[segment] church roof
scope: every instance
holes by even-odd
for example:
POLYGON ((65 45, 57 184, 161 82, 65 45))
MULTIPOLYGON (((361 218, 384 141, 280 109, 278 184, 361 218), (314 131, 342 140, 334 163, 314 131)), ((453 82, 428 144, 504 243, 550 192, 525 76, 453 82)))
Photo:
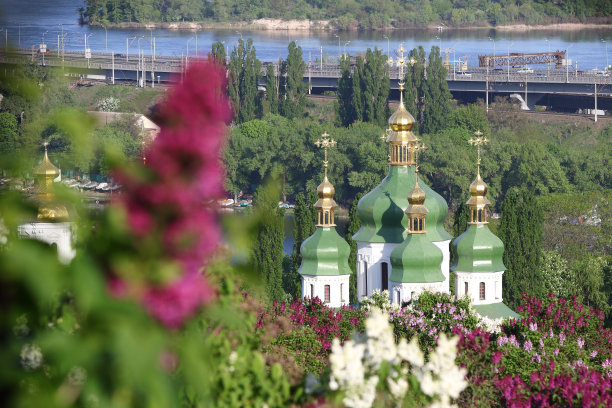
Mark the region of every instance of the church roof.
POLYGON ((491 319, 519 318, 521 316, 515 312, 502 302, 497 303, 480 305, 472 305, 473 308, 479 315, 487 317, 491 319))
POLYGON ((471 224, 467 230, 453 241, 452 245, 455 250, 457 255, 457 259, 455 264, 451 266, 451 271, 466 272, 476 272, 487 273, 503 271, 506 269, 503 263, 503 256, 504 246, 502 241, 490 231, 487 224, 471 224))
POLYGON ((348 260, 350 253, 350 248, 348 244, 337 232, 335 228, 325 228, 317 227, 313 235, 303 242, 300 251, 302 258, 302 263, 298 271, 301 275, 318 276, 326 276, 347 275, 351 274, 351 270, 348 264, 348 260))
MULTIPOLYGON (((408 206, 408 196, 415 184, 416 175, 414 166, 391 166, 388 174, 378 186, 363 197, 358 204, 358 216, 361 222, 361 228, 352 239, 362 242, 397 243, 403 242, 406 236, 407 217, 404 212, 408 206)), ((426 217, 427 229, 427 237, 433 242, 449 240, 453 237, 444 228, 444 221, 448 212, 448 206, 444 198, 434 191, 425 183, 421 181, 420 185, 426 195, 425 205, 429 211, 426 217)))
POLYGON ((440 249, 429 240, 425 234, 410 234, 406 240, 392 251, 390 258, 392 268, 389 280, 394 282, 409 283, 420 283, 441 282, 445 280, 440 267, 443 259, 443 255, 440 249))

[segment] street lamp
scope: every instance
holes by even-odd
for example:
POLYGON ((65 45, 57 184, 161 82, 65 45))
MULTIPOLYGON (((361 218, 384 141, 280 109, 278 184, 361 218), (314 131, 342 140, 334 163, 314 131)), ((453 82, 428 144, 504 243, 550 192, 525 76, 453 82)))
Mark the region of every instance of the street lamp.
POLYGON ((340 58, 340 38, 338 34, 334 34, 334 36, 338 38, 338 58, 340 58))
POLYGON ((350 42, 350 40, 348 41, 344 44, 343 53, 343 55, 346 55, 346 47, 350 42))
POLYGON ((386 35, 384 35, 383 38, 387 39, 388 46, 387 53, 388 57, 390 57, 390 52, 389 37, 386 35))
POLYGON ((548 55, 547 72, 547 77, 550 77, 550 42, 548 38, 545 38, 545 42, 547 43, 548 49, 548 55))
POLYGON ((136 36, 132 37, 127 37, 126 40, 126 62, 128 62, 129 56, 129 45, 138 37, 136 36), (132 40, 129 42, 128 44, 128 40, 132 40))
POLYGON ((565 62, 566 68, 566 82, 569 82, 569 50, 573 45, 574 44, 570 44, 568 48, 566 50, 566 58, 565 62))
POLYGON ((510 78, 510 62, 509 51, 512 46, 515 43, 511 43, 508 47, 507 56, 507 82, 509 82, 510 78))
POLYGON ((195 38, 193 37, 191 37, 191 38, 187 40, 187 53, 186 57, 187 59, 186 61, 188 65, 189 57, 189 42, 195 38))
POLYGON ((46 46, 44 38, 46 34, 49 31, 45 31, 42 35, 42 45, 44 45, 44 51, 42 53, 42 65, 45 66, 45 62, 46 46))
POLYGON ((496 48, 495 39, 491 37, 489 37, 489 40, 493 42, 493 68, 495 68, 496 64, 496 48))
POLYGON ((608 52, 607 41, 603 39, 600 40, 605 44, 606 54, 606 72, 609 68, 608 57, 608 52))
POLYGON ((107 33, 107 29, 104 25, 103 27, 105 31, 105 52, 108 52, 108 46, 107 33))

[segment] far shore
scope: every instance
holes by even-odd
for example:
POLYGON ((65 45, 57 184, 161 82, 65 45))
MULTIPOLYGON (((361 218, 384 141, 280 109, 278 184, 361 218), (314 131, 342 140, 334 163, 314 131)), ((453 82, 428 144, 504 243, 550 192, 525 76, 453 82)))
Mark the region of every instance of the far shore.
MULTIPOLYGON (((221 30, 226 29, 233 30, 294 31, 302 32, 309 31, 340 31, 330 20, 286 20, 265 18, 246 22, 165 22, 143 23, 130 22, 111 24, 107 24, 106 28, 123 28, 165 29, 181 31, 192 31, 221 30)), ((509 32, 522 31, 541 31, 545 30, 556 31, 574 31, 594 29, 612 29, 612 23, 563 23, 536 25, 519 24, 495 26, 490 25, 462 27, 451 27, 433 24, 424 27, 384 28, 379 31, 422 30, 436 30, 440 29, 449 30, 467 30, 490 29, 509 32)), ((359 31, 358 27, 343 31, 359 31)), ((99 26, 99 24, 91 24, 99 26)))

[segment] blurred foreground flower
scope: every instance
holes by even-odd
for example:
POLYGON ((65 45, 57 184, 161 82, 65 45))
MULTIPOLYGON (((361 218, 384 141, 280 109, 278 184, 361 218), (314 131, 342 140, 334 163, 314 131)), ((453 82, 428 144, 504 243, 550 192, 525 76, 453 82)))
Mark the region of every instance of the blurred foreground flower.
POLYGON ((133 297, 145 304, 150 313, 168 327, 176 328, 211 298, 214 292, 202 274, 202 267, 207 257, 211 256, 220 240, 220 232, 216 214, 205 206, 222 194, 223 170, 219 162, 219 152, 231 114, 230 106, 224 94, 225 73, 213 63, 200 61, 190 65, 182 82, 170 91, 161 111, 162 128, 158 136, 146 149, 144 159, 146 167, 127 171, 123 168, 116 170, 115 176, 124 187, 124 192, 114 204, 125 211, 136 257, 146 260, 149 254, 161 260, 158 265, 149 266, 151 270, 145 270, 146 277, 133 276, 133 263, 128 267, 116 261, 110 268, 114 276, 109 287, 115 295, 133 297))

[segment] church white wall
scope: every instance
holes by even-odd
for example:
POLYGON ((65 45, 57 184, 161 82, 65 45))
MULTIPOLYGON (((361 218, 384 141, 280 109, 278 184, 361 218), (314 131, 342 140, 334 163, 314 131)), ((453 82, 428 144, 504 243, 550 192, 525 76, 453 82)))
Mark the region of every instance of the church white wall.
POLYGON ((330 285, 330 301, 326 304, 330 307, 339 307, 349 304, 349 281, 350 275, 318 276, 306 275, 302 275, 302 299, 318 297, 323 301, 325 301, 325 285, 330 285), (311 293, 311 284, 312 286, 312 296, 311 293))
POLYGON ((467 293, 470 298, 473 305, 482 305, 503 302, 502 287, 503 271, 491 273, 474 273, 455 271, 455 292, 457 299, 466 295, 465 284, 467 281, 468 289, 467 293), (485 285, 485 299, 480 299, 480 284, 482 281, 485 285))
POLYGON ((382 264, 387 262, 387 267, 388 281, 390 286, 389 278, 391 273, 390 253, 400 244, 394 243, 379 243, 357 242, 357 293, 359 301, 365 296, 371 296, 374 290, 378 289, 382 291, 382 264), (367 290, 366 287, 366 280, 367 282, 367 290))
POLYGON ((417 283, 410 283, 390 282, 390 298, 391 302, 401 305, 401 303, 409 301, 419 296, 423 291, 436 292, 447 292, 448 282, 417 283))
POLYGON ((46 243, 50 245, 56 245, 60 262, 67 264, 73 259, 76 254, 73 244, 73 233, 72 222, 49 223, 37 222, 23 224, 18 227, 18 234, 20 238, 35 239, 46 243))
POLYGON ((450 283, 449 279, 450 271, 450 240, 434 242, 432 243, 437 246, 441 251, 443 255, 443 260, 441 264, 441 271, 444 276, 445 280, 445 284, 440 292, 449 293, 450 291, 450 283))

